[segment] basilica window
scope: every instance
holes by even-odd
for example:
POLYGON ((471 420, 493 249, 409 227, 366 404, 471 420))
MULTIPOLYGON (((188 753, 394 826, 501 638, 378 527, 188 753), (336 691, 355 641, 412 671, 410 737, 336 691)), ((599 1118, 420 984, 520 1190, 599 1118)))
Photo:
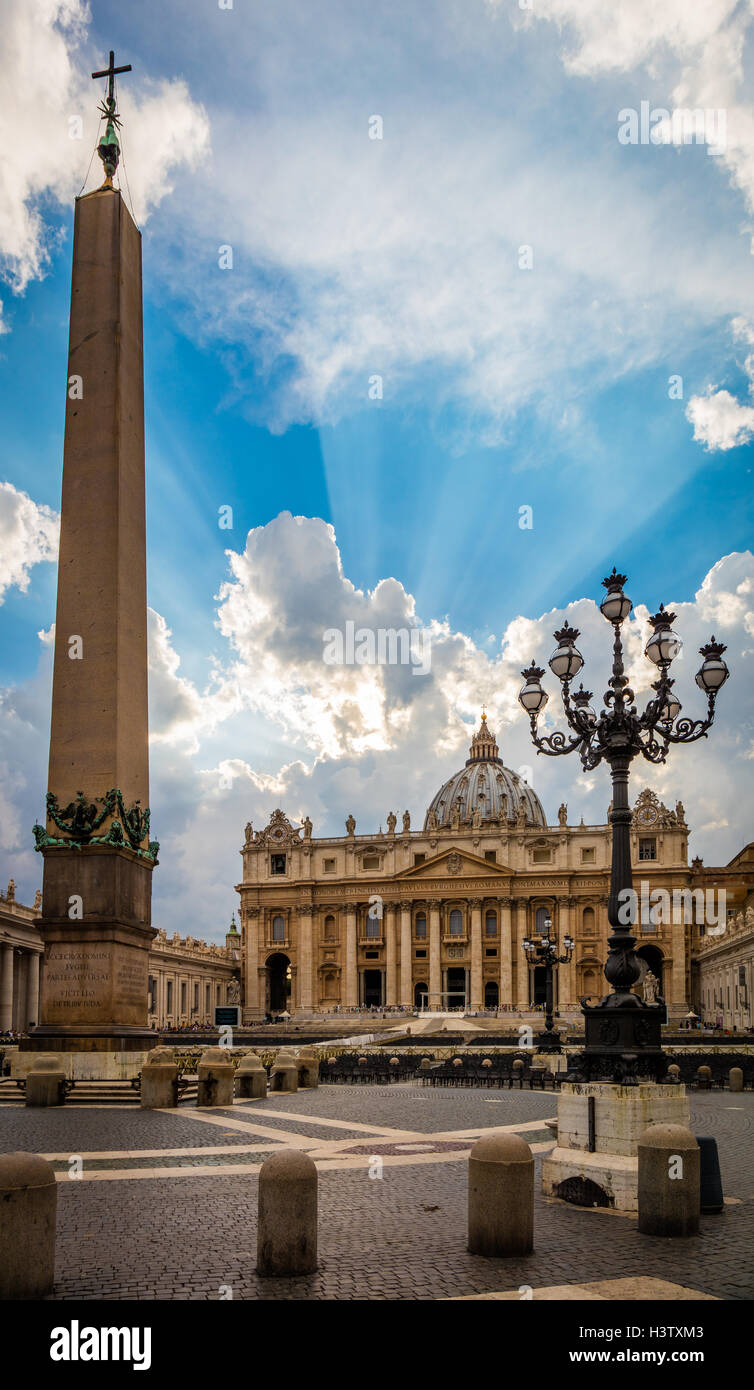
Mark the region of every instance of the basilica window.
POLYGON ((180 1009, 181 1015, 185 1015, 187 1010, 187 984, 182 981, 180 988, 180 1009))
POLYGON ((426 917, 424 914, 420 914, 416 917, 415 926, 415 936, 420 939, 425 939, 427 935, 427 926, 426 917))
POLYGON ((368 854, 364 853, 362 861, 362 867, 365 869, 379 869, 381 865, 381 860, 380 855, 376 853, 368 854))
POLYGON ((335 873, 336 869, 336 860, 333 858, 325 858, 323 861, 323 873, 335 873))
POLYGON ((414 866, 418 866, 424 863, 426 859, 426 853, 415 853, 413 857, 414 866))
POLYGON ((485 919, 485 935, 488 937, 495 937, 497 934, 497 918, 495 912, 487 912, 485 919))
POLYGON ((281 915, 275 915, 272 921, 272 942, 285 942, 285 918, 281 915))
POLYGON ((365 934, 367 938, 380 938, 381 934, 381 921, 378 917, 374 917, 367 915, 366 920, 366 929, 365 934))
POLYGON ((547 863, 551 862, 551 851, 547 848, 540 848, 532 850, 532 861, 535 863, 547 863))
POLYGON ((586 847, 581 849, 581 863, 592 863, 596 862, 596 851, 594 847, 586 847))
POLYGON ((197 1013, 199 1009, 199 984, 195 982, 193 990, 193 995, 192 1012, 197 1013))
POLYGON ((211 1009, 211 986, 208 984, 205 991, 205 1012, 208 1016, 211 1009))
POLYGON ((547 908, 541 906, 537 908, 535 920, 537 935, 544 935, 546 930, 545 925, 545 921, 550 914, 547 908))
POLYGON ((487 862, 496 863, 497 861, 497 851, 493 849, 485 851, 484 857, 487 862))
POLYGON ((284 875, 286 872, 286 855, 283 853, 276 853, 270 855, 270 871, 271 875, 284 875))
POLYGON ((655 838, 643 838, 639 840, 639 861, 656 860, 657 856, 657 843, 655 838))
POLYGON ((173 982, 168 980, 167 985, 166 1008, 168 1016, 173 1014, 173 982))
POLYGON ((334 940, 335 936, 335 921, 334 916, 329 915, 325 918, 324 929, 325 940, 334 940))
POLYGON ((450 912, 449 919, 449 934, 460 936, 463 932, 463 920, 461 910, 455 909, 450 912))

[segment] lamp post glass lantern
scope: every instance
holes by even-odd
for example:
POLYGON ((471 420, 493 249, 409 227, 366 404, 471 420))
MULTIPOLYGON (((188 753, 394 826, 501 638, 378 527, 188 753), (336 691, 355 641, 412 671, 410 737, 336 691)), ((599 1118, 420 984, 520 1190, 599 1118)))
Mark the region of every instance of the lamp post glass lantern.
POLYGON ((553 977, 555 963, 568 964, 572 958, 574 943, 570 936, 566 935, 563 942, 563 953, 559 954, 558 942, 550 937, 552 922, 549 916, 544 921, 544 933, 537 942, 525 937, 523 947, 529 965, 544 967, 546 988, 545 1005, 545 1030, 538 1035, 537 1048, 538 1052, 561 1052, 561 1036, 554 1029, 553 977))
POLYGON ((627 793, 631 760, 640 755, 653 764, 665 763, 672 744, 692 743, 705 736, 713 723, 716 697, 729 674, 723 655, 727 648, 713 638, 699 650, 703 660, 695 682, 707 697, 707 716, 701 719, 679 718, 682 709, 669 674, 672 662, 681 650, 681 642, 671 628, 676 615, 661 608, 649 621, 653 630, 644 652, 658 669, 658 679, 652 684, 653 696, 640 714, 624 668, 621 628, 633 605, 623 590, 627 578, 615 570, 602 581, 606 594, 599 608, 613 628, 612 673, 599 717, 591 705, 592 694, 581 685, 572 694, 571 682, 584 664, 575 644, 580 632, 567 625, 554 634, 558 646, 548 664, 560 681, 563 706, 570 733, 559 731, 540 737, 537 721, 549 698, 540 683, 545 671, 533 662, 522 673, 525 683, 518 698, 530 720, 531 736, 538 753, 557 757, 578 751, 584 770, 593 770, 604 760, 612 770, 613 804, 609 819, 612 830, 612 857, 608 917, 611 930, 604 973, 612 990, 593 1007, 581 1000, 585 1021, 586 1048, 573 1063, 570 1079, 635 1083, 639 1078, 662 1080, 668 1065, 661 1046, 661 1024, 665 1015, 665 1001, 649 1004, 632 991, 642 975, 633 932, 636 913, 632 879, 630 832, 632 817, 627 793))

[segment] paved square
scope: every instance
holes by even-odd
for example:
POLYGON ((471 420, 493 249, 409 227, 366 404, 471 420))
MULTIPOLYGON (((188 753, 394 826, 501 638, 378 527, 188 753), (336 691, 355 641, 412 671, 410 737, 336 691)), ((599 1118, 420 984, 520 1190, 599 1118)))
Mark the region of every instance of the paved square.
POLYGON ((754 1094, 690 1093, 692 1128, 697 1135, 713 1134, 718 1142, 726 1203, 722 1215, 702 1217, 700 1235, 688 1240, 659 1240, 637 1234, 636 1219, 549 1202, 539 1192, 539 1160, 555 1141, 545 1122, 556 1115, 557 1098, 552 1093, 430 1088, 409 1083, 384 1087, 335 1085, 209 1110, 143 1111, 134 1107, 66 1107, 55 1111, 3 1106, 2 1149, 39 1152, 53 1161, 60 1177, 56 1298, 215 1299, 275 1299, 437 1299, 650 1276, 721 1299, 748 1299, 754 1296, 754 1094), (466 1252, 467 1156, 478 1134, 496 1128, 512 1129, 528 1140, 537 1160, 534 1254, 520 1259, 484 1259, 466 1252), (319 1271, 298 1280, 262 1280, 255 1274, 257 1181, 262 1161, 281 1146, 297 1146, 312 1156, 319 1169, 319 1271))

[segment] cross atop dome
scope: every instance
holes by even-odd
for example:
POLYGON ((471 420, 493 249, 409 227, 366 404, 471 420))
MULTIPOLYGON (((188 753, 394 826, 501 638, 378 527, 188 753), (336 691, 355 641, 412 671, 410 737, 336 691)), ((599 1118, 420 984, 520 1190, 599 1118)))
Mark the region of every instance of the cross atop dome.
POLYGON ((489 730, 486 720, 486 712, 482 710, 480 727, 473 736, 469 752, 470 753, 469 762, 499 760, 499 750, 493 733, 489 730))

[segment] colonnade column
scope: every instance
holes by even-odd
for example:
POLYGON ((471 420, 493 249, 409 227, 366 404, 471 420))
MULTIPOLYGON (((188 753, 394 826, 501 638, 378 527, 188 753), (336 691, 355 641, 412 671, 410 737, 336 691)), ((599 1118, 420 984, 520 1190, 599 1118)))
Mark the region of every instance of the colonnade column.
MULTIPOLYGON (((688 1003, 686 997, 686 932, 683 907, 674 913, 671 928, 671 940, 672 962, 670 1007, 675 1012, 685 1014, 688 1010, 688 1003)), ((732 991, 731 1002, 735 1005, 735 991, 732 991)), ((663 981, 663 990, 667 999, 667 987, 663 981)))
POLYGON ((397 954, 396 931, 396 904, 391 902, 385 905, 384 911, 385 923, 386 949, 385 996, 385 1005, 390 1006, 397 1004, 397 954))
POLYGON ((400 1005, 410 1007, 413 1001, 412 974, 411 901, 400 901, 400 1005))
POLYGON ((429 929, 430 933, 429 952, 429 997, 428 1001, 430 1009, 437 1010, 442 1007, 442 982, 441 975, 440 908, 438 903, 431 903, 429 909, 429 929))
POLYGON ((529 965, 523 949, 523 941, 527 934, 527 912, 528 904, 526 899, 519 898, 516 902, 517 912, 516 965, 517 993, 517 1006, 520 1011, 528 1011, 530 1004, 529 971, 529 965))
POLYGON ((498 903, 499 912, 500 934, 499 938, 500 962, 499 1003, 509 1005, 513 1002, 512 953, 511 901, 501 899, 498 903))
POLYGON ((345 974, 345 1008, 352 1008, 358 1006, 357 936, 357 918, 354 907, 349 907, 346 912, 345 974))
POLYGON ((0 949, 0 1031, 11 1031, 13 1022, 14 963, 14 954, 13 947, 9 944, 1 944, 0 949))
POLYGON ((470 985, 470 1009, 479 1010, 483 1005, 482 980, 482 904, 481 899, 475 898, 470 900, 471 958, 470 985))

